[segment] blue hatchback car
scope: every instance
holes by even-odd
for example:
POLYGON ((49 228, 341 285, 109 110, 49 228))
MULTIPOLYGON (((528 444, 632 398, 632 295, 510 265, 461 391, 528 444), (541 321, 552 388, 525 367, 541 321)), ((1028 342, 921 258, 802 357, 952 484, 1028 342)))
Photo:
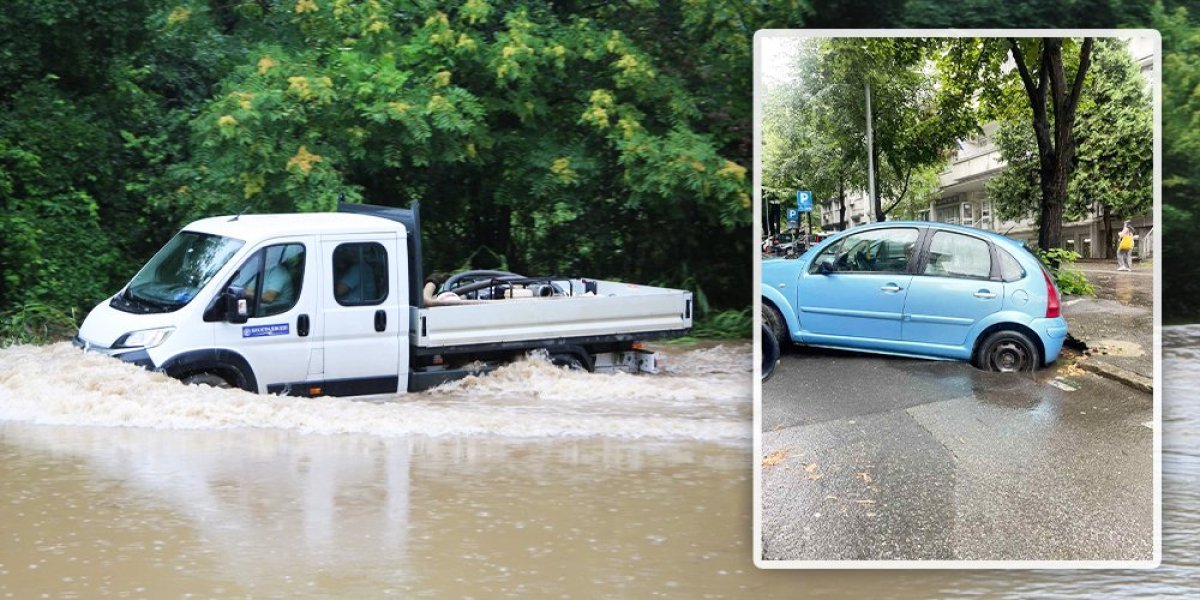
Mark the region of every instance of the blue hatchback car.
POLYGON ((1018 241, 985 230, 931 222, 883 222, 856 227, 827 239, 798 258, 763 260, 761 290, 763 323, 781 340, 804 345, 927 358, 964 360, 990 371, 1029 371, 1055 361, 1067 334, 1057 286, 1037 258, 1018 241))

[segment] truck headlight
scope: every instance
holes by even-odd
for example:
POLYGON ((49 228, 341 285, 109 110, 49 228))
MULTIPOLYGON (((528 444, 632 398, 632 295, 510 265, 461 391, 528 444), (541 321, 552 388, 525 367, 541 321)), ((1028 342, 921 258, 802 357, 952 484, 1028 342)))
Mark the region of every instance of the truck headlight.
POLYGON ((174 331, 174 327, 159 328, 135 331, 125 334, 116 340, 113 348, 152 348, 159 345, 174 331))

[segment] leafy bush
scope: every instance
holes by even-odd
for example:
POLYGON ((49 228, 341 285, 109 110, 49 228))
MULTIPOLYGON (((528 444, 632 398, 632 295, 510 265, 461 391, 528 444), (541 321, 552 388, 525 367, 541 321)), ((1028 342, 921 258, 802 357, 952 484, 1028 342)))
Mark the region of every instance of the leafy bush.
POLYGON ((697 320, 693 327, 693 336, 701 338, 733 339, 740 338, 750 338, 753 319, 749 308, 740 310, 727 310, 707 315, 697 320))
POLYGON ((70 314, 47 305, 32 302, 20 305, 13 309, 0 314, 0 348, 18 344, 37 343, 47 343, 66 339, 74 335, 78 327, 77 319, 73 310, 70 314))
POLYGON ((1060 292, 1067 295, 1082 295, 1095 296, 1095 289, 1088 281, 1083 272, 1072 268, 1074 262, 1081 257, 1078 253, 1068 249, 1056 248, 1046 251, 1036 251, 1037 255, 1041 261, 1054 276, 1060 292))

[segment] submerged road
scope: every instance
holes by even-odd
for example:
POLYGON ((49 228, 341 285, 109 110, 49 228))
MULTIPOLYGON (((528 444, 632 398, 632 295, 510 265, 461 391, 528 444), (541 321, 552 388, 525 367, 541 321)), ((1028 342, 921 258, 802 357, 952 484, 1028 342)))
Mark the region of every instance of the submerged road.
POLYGON ((1064 365, 1031 375, 984 373, 964 363, 924 361, 802 349, 786 352, 775 376, 762 387, 763 552, 767 560, 1150 560, 1153 553, 1153 417, 1151 396, 1064 365))

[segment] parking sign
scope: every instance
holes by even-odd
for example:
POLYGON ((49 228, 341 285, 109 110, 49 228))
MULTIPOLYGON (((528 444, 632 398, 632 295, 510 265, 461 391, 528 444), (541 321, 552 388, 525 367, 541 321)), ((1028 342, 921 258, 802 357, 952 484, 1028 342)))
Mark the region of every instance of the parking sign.
POLYGON ((798 211, 803 212, 812 212, 812 195, 810 191, 797 191, 797 203, 798 211))

